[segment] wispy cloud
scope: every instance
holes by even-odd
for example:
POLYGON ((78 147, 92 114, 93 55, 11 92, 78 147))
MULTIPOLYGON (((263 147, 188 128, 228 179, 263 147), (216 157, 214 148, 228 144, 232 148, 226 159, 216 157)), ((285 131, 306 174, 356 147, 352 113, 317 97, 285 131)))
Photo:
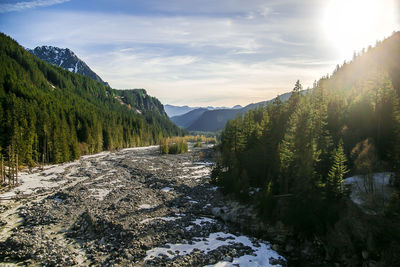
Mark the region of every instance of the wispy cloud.
POLYGON ((27 1, 12 3, 8 3, 0 4, 0 13, 5 13, 15 11, 22 11, 27 9, 31 9, 33 8, 50 6, 70 1, 71 0, 35 0, 33 1, 27 1))
MULTIPOLYGON (((23 45, 32 48, 38 45, 50 45, 70 48, 98 74, 114 88, 146 88, 150 94, 159 98, 163 103, 178 104, 230 106, 237 104, 245 105, 251 102, 263 101, 290 90, 297 79, 300 79, 304 87, 311 86, 314 80, 333 70, 335 65, 341 61, 319 23, 327 2, 318 0, 301 1, 295 0, 252 0, 243 5, 243 0, 171 0, 167 2, 163 0, 140 1, 130 0, 108 1, 86 0, 84 1, 71 1, 67 9, 60 5, 48 10, 21 13, 11 12, 0 15, 0 30, 10 35, 23 45)), ((0 4, 0 12, 17 10, 65 2, 64 0, 40 0, 28 2, 22 2, 7 6, 0 4)))
POLYGON ((272 98, 291 89, 295 81, 300 78, 306 87, 332 67, 328 66, 308 66, 308 62, 316 58, 320 61, 329 60, 322 58, 316 47, 306 45, 309 37, 318 35, 312 29, 308 29, 294 22, 292 18, 276 20, 259 15, 250 20, 244 16, 217 16, 121 15, 104 13, 59 11, 50 13, 41 11, 41 17, 31 23, 32 30, 24 35, 35 42, 24 46, 52 45, 70 48, 90 66, 98 74, 116 88, 146 88, 149 93, 157 97, 164 103, 202 105, 225 105, 246 104, 272 98), (290 58, 294 57, 299 61, 291 62, 287 59, 282 59, 282 54, 290 58), (296 34, 302 27, 301 34, 296 34))

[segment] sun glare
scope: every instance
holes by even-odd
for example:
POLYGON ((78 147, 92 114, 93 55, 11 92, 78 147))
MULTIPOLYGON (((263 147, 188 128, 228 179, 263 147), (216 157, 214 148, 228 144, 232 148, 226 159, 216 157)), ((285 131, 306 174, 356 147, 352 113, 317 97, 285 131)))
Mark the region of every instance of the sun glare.
POLYGON ((327 38, 335 48, 339 57, 343 60, 351 58, 354 51, 359 51, 369 45, 374 45, 376 40, 380 40, 390 35, 394 30, 398 30, 399 24, 397 18, 398 8, 394 0, 331 0, 326 7, 322 21, 323 29, 327 38))

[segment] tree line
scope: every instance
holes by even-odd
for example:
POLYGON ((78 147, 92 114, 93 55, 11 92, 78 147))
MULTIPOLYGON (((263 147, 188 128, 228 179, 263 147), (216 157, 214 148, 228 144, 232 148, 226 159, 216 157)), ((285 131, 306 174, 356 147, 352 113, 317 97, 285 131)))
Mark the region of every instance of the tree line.
POLYGON ((170 136, 181 135, 182 131, 167 118, 160 102, 156 99, 148 96, 144 90, 114 90, 87 77, 75 74, 40 60, 26 51, 16 42, 4 34, 0 34, 0 153, 7 158, 6 150, 10 147, 14 148, 19 157, 19 163, 31 166, 38 162, 49 162, 58 163, 78 159, 80 155, 121 148, 156 144, 165 137, 170 136))
MULTIPOLYGON (((297 81, 288 101, 282 102, 277 98, 269 105, 250 111, 246 114, 228 122, 221 135, 221 142, 218 147, 219 157, 212 173, 213 181, 222 187, 223 191, 245 201, 250 199, 256 203, 263 218, 271 222, 282 221, 288 226, 305 235, 323 233, 336 222, 349 192, 343 184, 343 180, 347 175, 388 171, 395 172, 399 181, 400 163, 400 92, 393 81, 393 68, 398 65, 388 62, 400 55, 400 33, 354 57, 353 61, 337 67, 332 75, 328 75, 315 82, 313 88, 302 94, 301 82, 297 81), (261 189, 257 194, 253 194, 255 188, 261 189)), ((394 193, 393 199, 398 199, 398 194, 394 193)))

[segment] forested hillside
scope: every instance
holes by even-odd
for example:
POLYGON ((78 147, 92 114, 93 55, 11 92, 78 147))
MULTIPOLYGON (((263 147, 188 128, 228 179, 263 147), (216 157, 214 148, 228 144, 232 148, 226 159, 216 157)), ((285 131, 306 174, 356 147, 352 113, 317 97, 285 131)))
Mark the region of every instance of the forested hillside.
MULTIPOLYGON (((219 149, 221 156, 213 172, 213 178, 227 193, 231 193, 243 200, 251 200, 258 205, 261 215, 270 222, 283 221, 285 225, 296 232, 306 236, 322 235, 333 227, 343 214, 348 193, 342 182, 345 177, 356 174, 365 174, 383 171, 396 173, 394 184, 399 184, 400 160, 400 33, 396 32, 388 39, 355 55, 352 61, 337 67, 331 76, 321 78, 307 94, 301 95, 301 83, 297 82, 288 101, 284 103, 277 98, 271 105, 250 111, 246 114, 228 122, 222 134, 222 140, 219 149)), ((400 209, 398 193, 394 193, 391 202, 386 207, 384 221, 380 221, 371 231, 372 239, 381 242, 372 255, 387 264, 394 264, 398 258, 400 234, 398 228, 400 209)), ((364 247, 351 242, 365 242, 354 232, 344 244, 355 251, 364 247)), ((342 251, 337 255, 343 255, 348 252, 342 251)), ((337 250, 344 249, 338 246, 337 250)))
POLYGON ((137 112, 141 114, 156 114, 162 117, 166 118, 168 117, 161 102, 156 98, 148 95, 145 89, 121 89, 115 90, 115 89, 111 91, 113 91, 114 97, 124 105, 126 105, 129 109, 133 109, 137 112))
POLYGON ((182 115, 176 116, 171 117, 171 120, 180 127, 185 128, 189 127, 192 123, 198 119, 204 112, 208 111, 208 109, 204 108, 198 108, 196 109, 195 109, 182 115))
MULTIPOLYGON (((224 108, 212 110, 207 110, 201 113, 200 116, 194 118, 191 122, 187 122, 187 126, 183 127, 191 131, 212 132, 216 132, 222 130, 225 126, 228 120, 233 119, 238 115, 242 115, 246 113, 251 109, 252 109, 272 103, 274 99, 271 100, 254 103, 248 105, 244 107, 228 109, 224 108)), ((277 96, 282 102, 287 101, 291 94, 290 92, 277 96)))
POLYGON ((13 40, 2 33, 0 39, 0 56, 1 60, 0 77, 0 141, 1 153, 5 156, 12 150, 19 155, 20 163, 31 164, 38 161, 53 162, 63 162, 78 158, 80 155, 118 148, 147 145, 158 143, 163 137, 182 134, 180 129, 171 122, 166 115, 160 102, 156 99, 148 96, 144 90, 114 90, 90 78, 72 73, 43 61, 30 54, 13 40))

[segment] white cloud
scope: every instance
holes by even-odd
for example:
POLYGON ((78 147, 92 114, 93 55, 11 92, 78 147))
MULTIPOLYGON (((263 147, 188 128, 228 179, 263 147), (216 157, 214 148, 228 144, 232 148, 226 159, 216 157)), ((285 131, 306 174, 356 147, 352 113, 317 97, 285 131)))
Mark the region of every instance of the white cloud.
POLYGON ((0 13, 5 13, 15 11, 20 11, 28 9, 32 9, 32 8, 49 6, 57 4, 59 4, 70 1, 71 0, 35 0, 33 1, 26 1, 22 2, 10 3, 0 4, 0 13))
POLYGON ((241 0, 195 0, 191 1, 173 0, 166 5, 164 1, 149 1, 158 12, 144 15, 121 13, 76 12, 54 11, 50 12, 38 11, 22 20, 13 16, 2 21, 13 27, 13 31, 7 29, 7 25, 0 26, 7 33, 29 48, 38 45, 51 45, 70 48, 106 81, 116 88, 146 88, 150 94, 159 98, 163 103, 180 104, 231 106, 237 104, 245 105, 249 103, 270 99, 281 93, 291 90, 296 80, 300 78, 304 87, 311 86, 314 80, 331 71, 337 63, 341 63, 318 25, 323 1, 312 1, 300 4, 295 0, 270 1, 260 0, 249 1, 245 3, 241 0))
MULTIPOLYGON (((261 101, 275 97, 279 93, 283 93, 290 90, 297 79, 301 79, 307 86, 320 76, 326 74, 326 66, 310 66, 309 61, 316 60, 318 56, 312 47, 307 48, 302 39, 296 40, 297 36, 289 38, 292 32, 304 27, 295 23, 293 18, 277 21, 266 19, 262 16, 256 16, 251 20, 245 17, 169 16, 150 16, 118 15, 99 13, 84 13, 59 12, 51 14, 43 13, 39 20, 32 21, 30 35, 37 45, 53 45, 70 48, 90 66, 98 74, 116 88, 146 88, 150 94, 159 98, 163 103, 205 105, 231 105, 238 104, 245 105, 251 102, 261 101), (281 59, 283 53, 288 59, 281 59)), ((315 35, 308 28, 307 35, 315 35)))
POLYGON ((300 79, 305 85, 310 85, 318 77, 331 70, 330 63, 323 62, 315 63, 311 61, 293 60, 286 58, 255 63, 241 63, 228 58, 213 62, 198 58, 194 61, 190 61, 186 64, 168 64, 168 62, 183 61, 180 57, 159 58, 152 60, 153 54, 137 56, 117 52, 103 55, 97 59, 89 59, 94 61, 96 66, 103 66, 95 70, 117 88, 147 88, 150 93, 161 99, 163 103, 202 105, 219 105, 223 104, 227 105, 240 104, 245 105, 251 102, 263 101, 274 97, 278 94, 290 91, 296 80, 300 79), (107 65, 108 58, 116 59, 107 65))

